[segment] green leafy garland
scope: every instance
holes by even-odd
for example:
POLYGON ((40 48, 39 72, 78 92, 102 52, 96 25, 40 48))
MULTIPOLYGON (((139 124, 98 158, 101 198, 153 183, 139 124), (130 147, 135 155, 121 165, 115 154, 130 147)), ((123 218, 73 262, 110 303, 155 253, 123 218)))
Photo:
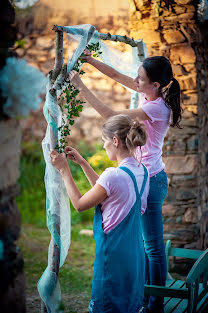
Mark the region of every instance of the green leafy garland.
MULTIPOLYGON (((70 128, 74 123, 74 117, 79 117, 79 113, 82 112, 83 106, 82 104, 86 102, 76 99, 79 94, 79 90, 74 87, 68 80, 67 82, 67 86, 63 91, 60 103, 60 107, 62 111, 67 110, 67 115, 64 119, 62 116, 62 123, 60 127, 58 129, 61 133, 60 139, 58 144, 56 146, 57 151, 61 153, 63 152, 67 144, 66 137, 71 134, 70 133, 70 128)), ((87 46, 86 45, 86 49, 90 51, 93 57, 99 57, 99 56, 102 52, 99 51, 101 47, 99 43, 95 43, 97 44, 91 44, 87 46)), ((80 70, 83 64, 87 62, 81 58, 85 55, 84 54, 83 52, 82 54, 77 61, 73 68, 73 70, 77 71, 81 76, 85 73, 82 69, 80 72, 80 70)))

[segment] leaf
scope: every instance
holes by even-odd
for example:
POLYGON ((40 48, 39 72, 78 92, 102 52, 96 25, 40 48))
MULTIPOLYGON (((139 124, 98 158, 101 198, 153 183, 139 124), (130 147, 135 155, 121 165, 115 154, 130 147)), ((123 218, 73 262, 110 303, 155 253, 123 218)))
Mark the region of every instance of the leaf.
POLYGON ((82 112, 83 108, 82 104, 81 106, 80 104, 77 108, 78 111, 81 112, 82 112))

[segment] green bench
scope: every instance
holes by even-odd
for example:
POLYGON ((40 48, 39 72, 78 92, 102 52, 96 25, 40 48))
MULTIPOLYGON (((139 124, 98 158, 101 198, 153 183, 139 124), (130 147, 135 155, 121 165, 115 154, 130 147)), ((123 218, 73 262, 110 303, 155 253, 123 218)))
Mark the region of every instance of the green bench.
POLYGON ((145 285, 145 295, 159 296, 164 297, 164 305, 165 313, 208 313, 208 248, 204 251, 178 248, 171 247, 171 242, 169 239, 166 244, 166 248, 167 264, 169 264, 169 256, 179 257, 184 258, 197 259, 190 271, 185 281, 181 280, 175 280, 167 273, 166 287, 151 285, 145 285))

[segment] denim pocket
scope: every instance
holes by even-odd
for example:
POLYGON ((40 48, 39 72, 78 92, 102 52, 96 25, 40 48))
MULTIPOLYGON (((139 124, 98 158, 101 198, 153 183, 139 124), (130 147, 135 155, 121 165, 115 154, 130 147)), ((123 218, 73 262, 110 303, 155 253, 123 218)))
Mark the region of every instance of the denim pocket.
POLYGON ((163 198, 163 200, 166 196, 168 192, 168 182, 166 173, 164 171, 164 170, 155 175, 156 179, 156 183, 158 188, 158 190, 162 196, 163 198))

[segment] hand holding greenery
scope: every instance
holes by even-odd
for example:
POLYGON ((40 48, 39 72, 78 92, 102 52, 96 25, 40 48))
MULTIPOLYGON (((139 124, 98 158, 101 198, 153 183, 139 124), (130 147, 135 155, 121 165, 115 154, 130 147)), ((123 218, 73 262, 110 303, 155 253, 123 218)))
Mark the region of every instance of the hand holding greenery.
MULTIPOLYGON (((62 123, 60 127, 58 129, 60 132, 60 138, 59 142, 56 146, 56 150, 61 154, 64 150, 67 144, 66 137, 71 134, 70 133, 70 128, 68 128, 74 124, 74 117, 79 117, 79 113, 82 112, 83 106, 82 104, 86 102, 76 99, 79 94, 79 90, 70 83, 69 78, 65 81, 67 86, 63 91, 61 98, 60 105, 61 110, 64 111, 64 108, 67 112, 67 116, 66 117, 62 117, 62 123)), ((73 70, 77 71, 81 76, 85 73, 81 68, 83 64, 87 62, 85 58, 85 54, 83 53, 77 61, 73 68, 73 70)), ((99 57, 99 56, 102 52, 98 51, 100 50, 100 45, 101 44, 97 43, 95 44, 91 44, 86 47, 87 50, 91 53, 93 57, 99 57)))

